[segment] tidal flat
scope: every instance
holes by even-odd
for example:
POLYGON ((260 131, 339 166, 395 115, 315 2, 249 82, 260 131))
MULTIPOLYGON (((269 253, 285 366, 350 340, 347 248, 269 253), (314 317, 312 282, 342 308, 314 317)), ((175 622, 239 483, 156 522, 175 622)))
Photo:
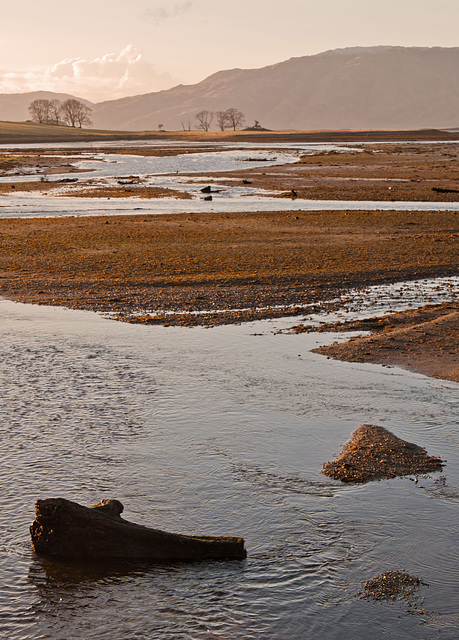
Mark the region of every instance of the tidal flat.
MULTIPOLYGON (((205 326, 306 313, 314 305, 329 303, 355 288, 457 275, 459 216, 453 212, 345 212, 289 212, 214 214, 188 214, 67 218, 47 218, 0 220, 2 247, 0 255, 0 294, 13 300, 109 313, 124 321, 145 324, 205 326)), ((423 350, 436 362, 436 375, 442 377, 440 350, 441 324, 431 322, 428 340, 423 339, 423 350)), ((448 367, 459 365, 457 348, 453 343, 448 350, 448 367)), ((448 336, 457 335, 457 315, 448 336)), ((412 347, 410 336, 405 335, 405 350, 412 347)), ((370 358, 380 354, 376 345, 370 358)))

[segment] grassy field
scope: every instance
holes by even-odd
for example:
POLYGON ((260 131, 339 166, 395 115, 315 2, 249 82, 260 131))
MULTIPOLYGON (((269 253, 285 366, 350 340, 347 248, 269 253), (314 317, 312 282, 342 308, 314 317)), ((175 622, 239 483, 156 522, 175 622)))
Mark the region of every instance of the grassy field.
POLYGON ((115 131, 77 128, 62 126, 50 125, 28 122, 10 122, 0 121, 0 143, 19 143, 23 142, 27 143, 42 142, 87 141, 94 140, 157 137, 161 138, 164 134, 157 132, 147 132, 115 131))
MULTIPOLYGON (((92 129, 63 126, 49 125, 30 122, 14 122, 0 121, 0 143, 19 143, 80 141, 130 139, 154 139, 207 140, 217 140, 238 137, 262 137, 267 134, 263 132, 224 130, 226 131, 123 131, 92 129)), ((299 132, 286 131, 284 132, 270 132, 270 136, 295 135, 299 132)))
POLYGON ((42 142, 59 142, 134 139, 144 139, 205 141, 209 142, 222 140, 233 141, 253 141, 264 142, 268 141, 287 142, 311 142, 366 141, 370 139, 374 141, 397 140, 401 141, 424 140, 459 140, 459 133, 450 133, 438 130, 400 131, 259 131, 250 130, 236 131, 231 130, 219 131, 121 131, 75 128, 65 126, 47 125, 29 122, 12 122, 0 121, 0 144, 30 144, 42 142))

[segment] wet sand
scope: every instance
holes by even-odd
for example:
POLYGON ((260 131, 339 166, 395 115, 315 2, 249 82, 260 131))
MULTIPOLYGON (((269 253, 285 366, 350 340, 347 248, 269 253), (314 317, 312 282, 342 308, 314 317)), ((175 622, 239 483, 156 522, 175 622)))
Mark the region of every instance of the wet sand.
POLYGON ((132 321, 174 324, 212 324, 299 313, 309 304, 328 300, 350 288, 414 279, 458 274, 457 242, 459 216, 449 212, 345 212, 283 212, 261 213, 145 215, 129 216, 0 220, 1 247, 0 262, 0 295, 22 301, 117 313, 132 321), (188 314, 184 317, 164 317, 163 312, 181 312, 188 314), (205 314, 223 310, 228 312, 212 318, 205 314))
POLYGON ((120 180, 117 185, 107 185, 98 180, 88 180, 71 183, 72 179, 55 180, 51 182, 44 180, 5 182, 0 182, 0 196, 25 192, 39 192, 43 195, 53 195, 57 197, 98 198, 145 198, 149 199, 166 198, 191 199, 191 195, 187 192, 169 188, 144 185, 141 180, 137 179, 120 180))
POLYGON ((356 145, 355 149, 344 152, 327 151, 310 155, 303 155, 297 163, 281 166, 266 166, 233 172, 212 174, 222 185, 233 186, 235 178, 249 182, 251 187, 259 190, 260 195, 266 195, 266 190, 278 197, 296 199, 331 200, 459 202, 459 143, 443 144, 439 143, 434 145, 395 144, 391 145, 356 145))
MULTIPOLYGON (((272 195, 280 198, 322 200, 349 200, 451 202, 459 202, 459 142, 452 141, 448 143, 425 144, 399 143, 389 145, 356 143, 354 149, 340 153, 328 151, 311 155, 302 155, 296 163, 245 169, 243 161, 238 171, 202 174, 200 182, 204 185, 216 179, 218 183, 229 188, 234 187, 239 182, 248 186, 261 196, 272 195)), ((35 171, 38 180, 33 183, 0 183, 0 194, 16 191, 45 190, 52 195, 53 189, 64 186, 56 182, 46 182, 47 176, 64 172, 76 173, 80 171, 68 163, 83 150, 54 150, 44 155, 42 151, 30 149, 22 153, 0 152, 0 177, 5 172, 14 170, 19 177, 24 171, 35 171)), ((97 197, 164 197, 170 195, 177 197, 190 197, 182 188, 158 195, 156 188, 138 183, 130 188, 99 185, 97 197)), ((183 149, 128 147, 115 147, 110 149, 100 148, 105 153, 117 153, 147 156, 169 156, 183 153, 183 149)), ((66 196, 85 196, 91 186, 91 179, 67 185, 66 196)), ((207 153, 208 147, 187 149, 186 153, 207 153)), ((199 184, 198 176, 192 174, 194 184, 199 184)), ((97 153, 97 149, 91 148, 90 153, 97 153)), ((219 152, 225 149, 212 149, 219 152)))
POLYGON ((371 335, 352 338, 344 343, 337 343, 327 346, 319 347, 316 352, 338 359, 353 362, 374 362, 400 366, 433 377, 459 382, 459 302, 428 306, 419 309, 396 313, 374 319, 322 326, 320 331, 371 331, 371 335))
POLYGON ((360 598, 377 601, 395 601, 401 599, 409 599, 413 601, 408 604, 411 608, 411 613, 416 613, 419 615, 428 613, 419 608, 424 600, 414 594, 421 585, 430 586, 417 577, 409 575, 404 571, 387 571, 382 573, 363 584, 363 590, 357 594, 360 598))
MULTIPOLYGON (((319 304, 356 287, 458 274, 459 216, 454 212, 380 212, 376 211, 286 212, 263 213, 187 214, 9 220, 0 220, 0 295, 20 301, 113 313, 117 318, 129 322, 172 325, 212 325, 296 314, 311 310, 306 305, 319 304)), ((211 175, 223 183, 229 178, 248 181, 263 194, 270 190, 280 197, 321 199, 459 201, 459 142, 418 145, 403 142, 402 133, 396 145, 361 145, 361 149, 341 154, 328 152, 300 158, 299 163, 211 175)), ((417 326, 424 318, 411 311, 404 327, 385 328, 384 335, 366 337, 319 351, 343 359, 396 364, 442 378, 458 380, 457 312, 431 321, 422 341, 417 326)), ((67 194, 103 197, 188 197, 186 192, 157 189, 130 176, 128 183, 108 186, 89 180, 82 184, 68 184, 67 194)), ((0 171, 13 168, 50 172, 68 171, 68 162, 57 149, 44 157, 35 149, 0 157, 0 171)), ((270 134, 251 136, 262 142, 331 141, 341 137, 334 132, 318 134, 270 134)), ((0 185, 0 200, 21 189, 47 191, 64 184, 37 181, 0 185)), ((240 140, 244 135, 226 135, 192 136, 195 140, 240 140)), ((366 137, 339 132, 344 141, 362 142, 366 137)), ((151 153, 167 155, 176 151, 154 148, 151 153)), ((434 133, 425 131, 420 140, 436 139, 434 133)), ((203 185, 212 176, 201 175, 203 185)), ((124 152, 140 153, 137 147, 124 152)))
MULTIPOLYGON (((101 217, 0 220, 0 295, 19 301, 109 312, 128 322, 171 325, 211 325, 311 312, 307 305, 328 301, 354 287, 457 274, 459 257, 457 251, 459 216, 450 212, 344 212, 301 212, 152 215, 101 217)), ((347 360, 396 364, 440 378, 458 380, 458 307, 452 304, 421 311, 412 311, 387 318, 379 334, 321 348, 320 353, 347 360)), ((374 330, 383 320, 370 322, 329 328, 335 330, 374 330)))

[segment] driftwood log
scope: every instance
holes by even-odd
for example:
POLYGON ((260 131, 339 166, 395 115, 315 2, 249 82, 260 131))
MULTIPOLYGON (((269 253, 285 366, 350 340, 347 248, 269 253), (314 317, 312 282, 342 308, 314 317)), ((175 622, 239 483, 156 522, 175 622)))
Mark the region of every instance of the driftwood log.
POLYGON ((243 539, 238 537, 226 537, 192 536, 170 533, 135 524, 122 519, 120 515, 124 507, 118 500, 104 500, 91 507, 86 507, 62 498, 50 498, 37 501, 35 507, 36 518, 30 528, 32 547, 35 552, 47 556, 74 558, 105 558, 146 559, 156 562, 196 561, 210 559, 218 560, 231 559, 241 560, 247 556, 243 539))

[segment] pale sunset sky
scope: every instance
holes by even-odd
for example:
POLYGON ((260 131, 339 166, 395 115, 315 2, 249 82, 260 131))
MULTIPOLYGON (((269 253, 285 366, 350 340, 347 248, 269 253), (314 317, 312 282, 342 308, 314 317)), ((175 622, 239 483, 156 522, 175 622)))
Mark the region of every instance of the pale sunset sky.
POLYGON ((193 84, 220 70, 236 68, 258 68, 296 57, 316 54, 331 49, 359 46, 391 45, 427 47, 459 47, 459 0, 81 0, 71 3, 61 0, 0 0, 1 13, 0 34, 0 94, 41 90, 69 93, 95 102, 166 89, 179 84, 193 84))

